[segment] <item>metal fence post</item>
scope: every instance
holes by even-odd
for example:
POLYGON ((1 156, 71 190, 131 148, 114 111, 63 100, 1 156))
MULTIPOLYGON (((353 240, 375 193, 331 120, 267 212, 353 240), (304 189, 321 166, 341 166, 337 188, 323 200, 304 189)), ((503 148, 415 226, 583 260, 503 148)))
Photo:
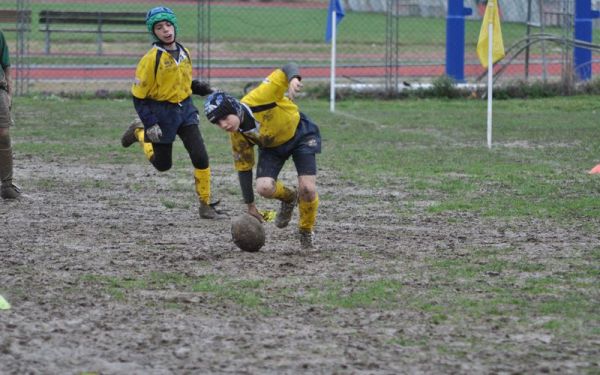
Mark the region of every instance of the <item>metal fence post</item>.
POLYGON ((386 27, 386 43, 385 60, 386 64, 385 69, 385 80, 386 92, 389 94, 396 94, 398 91, 398 52, 399 54, 398 36, 399 32, 398 1, 392 0, 387 0, 386 27))
POLYGON ((210 18, 211 0, 197 0, 197 12, 196 59, 195 64, 196 72, 195 77, 210 82, 210 57, 211 29, 210 18))
POLYGON ((28 92, 29 86, 29 50, 29 35, 31 27, 31 8, 30 0, 17 0, 16 5, 18 14, 16 24, 17 36, 15 56, 15 71, 14 94, 16 96, 24 95, 28 92))

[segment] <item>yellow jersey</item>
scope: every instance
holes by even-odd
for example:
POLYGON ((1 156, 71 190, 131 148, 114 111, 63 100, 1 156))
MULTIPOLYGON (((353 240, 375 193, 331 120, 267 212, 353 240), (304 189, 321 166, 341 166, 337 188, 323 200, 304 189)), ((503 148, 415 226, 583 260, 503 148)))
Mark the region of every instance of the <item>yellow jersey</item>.
POLYGON ((251 170, 255 163, 253 146, 257 145, 262 148, 273 148, 281 145, 293 138, 300 120, 300 113, 297 105, 285 95, 289 87, 288 77, 282 69, 276 69, 258 86, 242 98, 241 102, 250 108, 257 123, 257 128, 249 132, 236 132, 229 134, 234 157, 235 168, 239 171, 246 171, 251 170))
POLYGON ((159 45, 154 45, 141 59, 136 68, 135 80, 131 90, 133 96, 139 99, 149 99, 157 101, 167 101, 173 103, 179 103, 191 96, 192 66, 189 51, 181 45, 177 44, 180 50, 178 61, 167 51, 159 45), (157 59, 159 59, 157 68, 157 59))

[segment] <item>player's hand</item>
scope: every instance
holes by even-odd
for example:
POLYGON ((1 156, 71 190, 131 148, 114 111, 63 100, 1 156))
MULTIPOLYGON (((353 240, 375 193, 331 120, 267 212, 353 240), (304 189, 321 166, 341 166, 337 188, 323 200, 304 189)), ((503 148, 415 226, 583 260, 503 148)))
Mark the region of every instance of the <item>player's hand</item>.
POLYGON ((303 86, 303 85, 299 78, 298 77, 294 77, 289 83, 288 92, 288 98, 292 100, 294 100, 297 95, 301 90, 303 86))
POLYGON ((264 222, 264 218, 263 217, 259 211, 254 203, 250 203, 249 205, 248 203, 248 208, 247 213, 251 215, 256 218, 262 223, 264 222))
POLYGON ((193 80, 191 84, 191 89, 193 94, 203 96, 209 95, 209 94, 213 93, 213 90, 207 82, 200 81, 196 80, 193 80))
POLYGON ((162 136, 162 131, 159 125, 160 124, 156 124, 146 130, 146 136, 152 143, 156 143, 160 141, 160 139, 162 136))

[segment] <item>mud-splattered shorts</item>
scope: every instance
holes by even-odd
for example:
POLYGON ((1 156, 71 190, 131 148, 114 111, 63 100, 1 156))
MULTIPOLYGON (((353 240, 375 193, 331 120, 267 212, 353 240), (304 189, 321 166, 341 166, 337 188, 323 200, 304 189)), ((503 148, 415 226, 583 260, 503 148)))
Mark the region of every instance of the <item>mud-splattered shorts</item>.
POLYGON ((180 127, 189 126, 197 126, 199 123, 198 109, 194 106, 191 96, 180 103, 176 104, 168 102, 148 101, 149 106, 151 110, 157 118, 163 134, 158 143, 169 144, 173 143, 180 127))
POLYGON ((269 148, 260 148, 257 166, 257 177, 266 177, 277 178, 286 160, 292 156, 297 172, 299 176, 310 175, 316 175, 317 170, 316 161, 316 154, 321 152, 321 138, 319 129, 317 125, 305 115, 301 113, 299 125, 293 138, 287 142, 277 147, 269 148))

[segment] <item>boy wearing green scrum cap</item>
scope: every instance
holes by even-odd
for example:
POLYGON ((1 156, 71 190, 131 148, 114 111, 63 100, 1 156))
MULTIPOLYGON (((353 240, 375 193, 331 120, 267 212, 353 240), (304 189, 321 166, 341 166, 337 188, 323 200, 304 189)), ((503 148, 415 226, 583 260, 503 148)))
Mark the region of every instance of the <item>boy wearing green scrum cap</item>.
POLYGON ((209 159, 199 127, 198 109, 193 104, 190 94, 206 95, 212 92, 208 84, 192 79, 192 65, 189 51, 177 41, 179 28, 176 16, 171 9, 162 6, 153 8, 146 15, 146 25, 154 41, 152 47, 141 59, 137 65, 135 79, 132 89, 134 106, 139 118, 134 121, 123 135, 121 140, 124 147, 128 147, 135 143, 139 143, 151 164, 159 171, 168 171, 172 165, 172 148, 176 135, 181 139, 189 155, 194 168, 195 189, 199 199, 199 212, 201 218, 214 219, 219 217, 219 213, 215 208, 216 203, 211 203, 211 175, 209 159))

